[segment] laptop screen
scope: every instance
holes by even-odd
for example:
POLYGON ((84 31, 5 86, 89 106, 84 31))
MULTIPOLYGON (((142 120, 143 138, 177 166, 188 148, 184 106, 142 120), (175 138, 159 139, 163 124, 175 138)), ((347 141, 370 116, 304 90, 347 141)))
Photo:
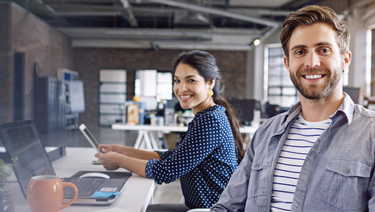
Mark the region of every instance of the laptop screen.
POLYGON ((30 120, 25 120, 23 121, 18 121, 10 123, 2 124, 0 126, 0 136, 5 148, 7 152, 11 158, 18 157, 17 165, 15 168, 15 174, 26 199, 26 194, 28 183, 32 176, 41 175, 55 175, 55 172, 37 132, 33 122, 30 120))

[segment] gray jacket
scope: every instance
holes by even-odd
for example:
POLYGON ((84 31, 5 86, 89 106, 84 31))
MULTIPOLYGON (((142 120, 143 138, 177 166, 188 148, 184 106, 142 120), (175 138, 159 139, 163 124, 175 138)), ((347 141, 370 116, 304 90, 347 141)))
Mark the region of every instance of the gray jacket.
MULTIPOLYGON (((292 205, 292 211, 375 211, 375 180, 374 171, 375 149, 375 111, 368 110, 355 104, 347 94, 342 104, 335 114, 331 116, 332 123, 313 145, 304 162, 297 185, 292 205)), ((231 178, 227 186, 216 205, 212 206, 211 211, 238 211, 255 212, 270 211, 274 169, 292 123, 301 111, 301 106, 299 102, 287 112, 269 119, 261 125, 254 135, 243 160, 231 178)))

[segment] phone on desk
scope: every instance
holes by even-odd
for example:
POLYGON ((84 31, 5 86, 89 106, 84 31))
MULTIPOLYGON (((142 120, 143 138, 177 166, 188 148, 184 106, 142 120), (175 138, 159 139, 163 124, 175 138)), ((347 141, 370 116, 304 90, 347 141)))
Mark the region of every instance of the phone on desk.
POLYGON ((99 150, 99 144, 95 138, 84 124, 81 124, 79 127, 80 131, 83 133, 86 138, 90 143, 97 151, 99 153, 104 153, 104 150, 102 149, 99 150))

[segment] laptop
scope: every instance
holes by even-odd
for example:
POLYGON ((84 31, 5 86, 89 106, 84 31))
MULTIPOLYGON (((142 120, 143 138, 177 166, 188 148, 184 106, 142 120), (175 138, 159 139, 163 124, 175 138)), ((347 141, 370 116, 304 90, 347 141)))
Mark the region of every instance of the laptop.
MULTIPOLYGON (((49 158, 44 146, 41 141, 34 124, 31 120, 24 120, 4 124, 0 124, 0 136, 7 153, 12 158, 18 156, 17 166, 13 169, 16 176, 24 196, 26 198, 28 183, 32 176, 41 175, 56 175, 55 171, 49 158)), ((90 175, 89 173, 94 171, 80 171, 70 177, 66 178, 61 178, 62 181, 75 183, 78 188, 79 193, 77 198, 73 204, 84 205, 108 205, 114 202, 116 198, 120 195, 122 189, 125 183, 132 174, 129 172, 100 172, 104 176, 98 178, 98 170, 93 173, 95 176, 80 178, 83 174, 90 175), (79 184, 84 184, 83 187, 79 184)), ((73 196, 73 189, 68 187, 64 189, 64 203, 69 201, 73 196)))

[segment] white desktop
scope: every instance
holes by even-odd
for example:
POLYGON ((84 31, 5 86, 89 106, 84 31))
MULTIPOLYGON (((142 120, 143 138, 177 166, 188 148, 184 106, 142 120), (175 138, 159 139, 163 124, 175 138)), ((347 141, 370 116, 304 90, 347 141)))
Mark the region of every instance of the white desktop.
MULTIPOLYGON (((94 211, 103 212, 134 212, 145 211, 149 203, 151 203, 155 185, 154 180, 146 178, 133 174, 128 180, 123 188, 119 197, 111 205, 105 206, 90 206, 72 205, 63 210, 65 212, 90 212, 94 211)), ((84 170, 97 171, 106 171, 101 165, 93 165, 92 161, 97 159, 94 156, 96 152, 94 148, 90 147, 89 148, 83 147, 66 147, 67 155, 52 162, 57 176, 62 177, 68 177, 74 174, 78 171, 84 170)), ((15 206, 15 211, 20 212, 32 212, 27 201, 24 197, 18 183, 16 178, 13 173, 10 179, 10 189, 12 194, 12 198, 15 206)), ((116 170, 120 172, 125 170, 116 170)))

